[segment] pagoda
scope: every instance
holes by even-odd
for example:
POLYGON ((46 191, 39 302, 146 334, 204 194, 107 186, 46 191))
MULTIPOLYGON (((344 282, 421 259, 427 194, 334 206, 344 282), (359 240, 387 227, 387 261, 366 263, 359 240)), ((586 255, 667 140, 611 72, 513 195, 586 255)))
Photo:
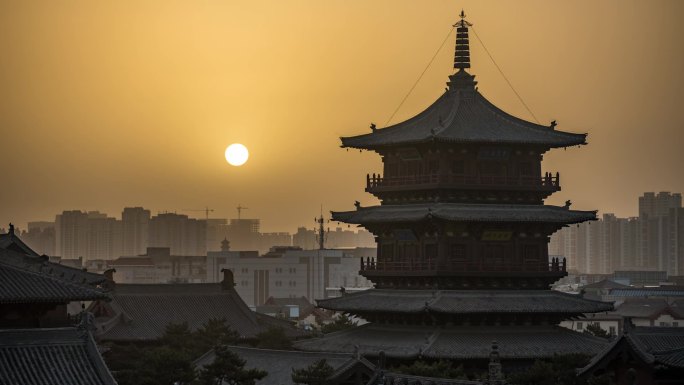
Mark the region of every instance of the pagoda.
POLYGON ((382 157, 384 174, 366 176, 366 190, 382 201, 379 206, 362 207, 357 203, 354 211, 332 212, 332 220, 363 226, 374 234, 377 242, 377 257, 361 262, 360 273, 374 283, 374 289, 317 301, 319 307, 355 315, 370 322, 363 326, 296 343, 299 349, 317 351, 356 352, 371 357, 384 352, 389 358, 488 359, 493 340, 498 341, 500 359, 533 359, 572 353, 594 354, 605 346, 605 340, 559 327, 560 321, 612 309, 612 305, 551 290, 550 285, 567 274, 565 260, 549 259, 548 244, 551 234, 565 226, 596 219, 596 211, 571 210, 569 201, 563 206, 544 205, 544 199, 561 189, 559 173, 542 173, 541 161, 548 150, 586 144, 586 135, 557 130, 555 121, 546 126, 523 120, 502 111, 478 92, 474 76, 470 74, 469 24, 462 11, 461 19, 456 25, 455 73, 450 76, 445 92, 423 112, 403 122, 381 129, 371 125, 371 133, 341 138, 342 147, 374 151, 382 157))

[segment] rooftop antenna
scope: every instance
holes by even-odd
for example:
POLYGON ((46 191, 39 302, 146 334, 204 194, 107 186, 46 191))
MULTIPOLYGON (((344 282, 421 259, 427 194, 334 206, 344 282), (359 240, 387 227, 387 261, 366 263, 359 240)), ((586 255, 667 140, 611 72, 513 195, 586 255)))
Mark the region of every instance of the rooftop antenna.
POLYGON ((241 204, 239 204, 236 209, 237 209, 238 216, 238 220, 241 219, 241 214, 242 210, 245 210, 249 208, 241 206, 241 204))
POLYGON ((327 233, 324 228, 324 224, 330 222, 327 220, 325 220, 323 216, 322 206, 321 204, 321 208, 320 217, 315 218, 315 222, 318 224, 318 228, 317 241, 318 242, 319 250, 324 250, 325 248, 325 241, 327 237, 327 233))

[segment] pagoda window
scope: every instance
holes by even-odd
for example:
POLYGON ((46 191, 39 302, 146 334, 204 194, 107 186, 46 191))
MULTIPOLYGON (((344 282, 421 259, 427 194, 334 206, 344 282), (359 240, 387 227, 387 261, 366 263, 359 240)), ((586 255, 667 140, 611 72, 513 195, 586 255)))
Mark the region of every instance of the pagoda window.
POLYGON ((503 245, 499 244, 484 244, 484 258, 487 263, 493 262, 495 263, 499 263, 504 261, 505 249, 503 245))
POLYGON ((538 245, 524 245, 524 250, 523 248, 524 254, 524 262, 529 263, 534 263, 539 262, 540 258, 539 247, 538 245))
POLYGON ((451 173, 461 175, 465 174, 465 161, 462 159, 457 159, 452 162, 451 169, 451 173))
POLYGON ((534 168, 532 163, 530 162, 521 162, 519 165, 519 174, 522 176, 533 176, 534 174, 534 168))
POLYGON ((433 261, 437 259, 438 253, 438 247, 436 243, 428 243, 424 245, 424 260, 427 261, 433 261))
POLYGON ((392 262, 394 259, 394 244, 390 243, 385 243, 381 245, 381 257, 384 262, 392 262))
POLYGON ((393 177, 398 175, 399 173, 399 163, 395 161, 391 162, 385 163, 385 176, 388 177, 393 177))
POLYGON ((400 164, 400 172, 402 176, 413 176, 418 174, 419 172, 420 166, 420 162, 415 160, 410 160, 412 161, 405 161, 400 164))
POLYGON ((439 169, 437 160, 429 160, 427 166, 428 170, 427 170, 429 174, 434 174, 438 173, 439 169))
POLYGON ((467 250, 467 245, 459 243, 452 243, 450 246, 450 260, 454 262, 462 262, 468 259, 467 250))
POLYGON ((412 263, 418 259, 418 245, 413 242, 408 242, 402 244, 400 249, 402 254, 401 259, 402 262, 412 263))
POLYGON ((502 162, 490 161, 482 161, 479 165, 479 170, 481 175, 490 176, 506 176, 506 164, 502 162))

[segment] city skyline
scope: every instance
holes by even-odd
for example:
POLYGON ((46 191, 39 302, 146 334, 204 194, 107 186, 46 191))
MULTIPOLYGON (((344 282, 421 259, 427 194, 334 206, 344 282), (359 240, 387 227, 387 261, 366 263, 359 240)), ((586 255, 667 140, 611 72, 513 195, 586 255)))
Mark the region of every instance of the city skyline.
MULTIPOLYGON (((341 2, 284 4, 256 3, 236 6, 214 3, 190 9, 183 3, 169 3, 161 10, 152 2, 140 3, 131 13, 129 5, 78 3, 65 7, 2 3, 0 18, 6 32, 0 38, 8 59, 0 64, 4 87, 0 91, 0 127, 4 138, 0 148, 7 157, 6 178, 10 181, 0 194, 0 217, 24 228, 29 221, 43 220, 67 207, 111 212, 128 205, 182 213, 182 208, 214 208, 213 218, 230 218, 236 204, 244 204, 250 217, 263 218, 267 231, 288 230, 310 222, 324 204, 325 211, 350 209, 356 199, 363 205, 375 204, 374 198, 362 192, 364 173, 380 170, 380 161, 367 152, 350 158, 338 145, 338 137, 368 132, 370 121, 382 128, 455 21, 454 3, 443 1, 428 9, 410 2, 381 2, 359 5, 341 2), (242 142, 250 148, 251 159, 238 169, 226 165, 222 151, 232 142, 242 142)), ((684 5, 673 1, 658 1, 646 8, 639 2, 549 4, 542 2, 461 2, 487 48, 542 124, 557 120, 559 130, 589 134, 590 145, 580 153, 573 148, 544 157, 544 171, 561 172, 564 188, 547 202, 560 205, 569 198, 577 209, 596 209, 622 217, 637 216, 633 198, 644 191, 684 191, 684 181, 676 167, 683 162, 680 100, 684 85, 678 70, 684 62, 677 40, 684 28, 678 21, 684 5), (646 15, 651 22, 645 28, 634 28, 646 15)), ((483 94, 510 113, 533 121, 474 38, 472 71, 483 94)), ((442 91, 451 70, 451 42, 440 51, 432 66, 390 124, 398 123, 424 109, 442 91)))

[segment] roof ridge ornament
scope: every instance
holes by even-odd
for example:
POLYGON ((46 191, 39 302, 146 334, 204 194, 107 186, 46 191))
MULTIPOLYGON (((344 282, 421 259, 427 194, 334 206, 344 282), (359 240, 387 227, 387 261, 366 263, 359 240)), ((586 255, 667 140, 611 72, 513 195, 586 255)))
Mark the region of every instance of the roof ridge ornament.
POLYGON ((455 46, 454 69, 464 70, 471 67, 470 62, 469 44, 468 27, 474 25, 465 19, 466 15, 463 9, 459 16, 462 19, 452 26, 457 28, 456 47, 455 46))

